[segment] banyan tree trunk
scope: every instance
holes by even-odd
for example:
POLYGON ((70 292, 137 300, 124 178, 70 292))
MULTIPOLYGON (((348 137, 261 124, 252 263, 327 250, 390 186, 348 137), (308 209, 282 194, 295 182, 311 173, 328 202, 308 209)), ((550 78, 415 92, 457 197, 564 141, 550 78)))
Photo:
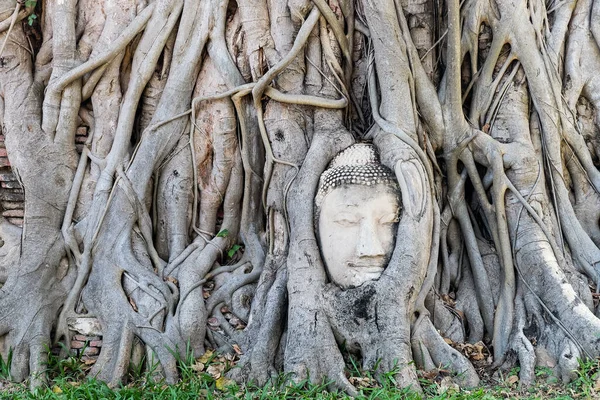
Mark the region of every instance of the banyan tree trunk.
POLYGON ((311 0, 93 0, 35 1, 0 0, 0 118, 11 168, 25 195, 22 227, 0 217, 0 333, 5 351, 13 350, 12 379, 30 379, 32 388, 43 383, 48 349, 58 342, 71 343, 67 320, 83 316, 97 318, 102 332, 102 350, 90 374, 116 386, 126 378, 132 350, 139 342, 169 383, 178 380, 177 361, 188 352, 198 358, 209 348, 241 355, 231 378, 263 384, 282 372, 297 380, 327 381, 353 395, 359 392, 348 382, 348 356, 379 374, 394 369, 397 385, 419 390, 417 370, 450 367, 458 384, 473 386, 480 380, 470 359, 459 351, 463 342, 481 342, 491 350, 493 369, 519 365, 522 385, 533 382, 535 364, 551 365, 565 382, 572 378, 578 359, 600 356, 600 315, 594 295, 600 283, 600 143, 599 130, 600 6, 593 0, 543 1, 311 0), (338 153, 357 142, 372 143, 399 185, 401 205, 394 249, 381 277, 353 288, 340 287, 331 279, 321 253, 315 223, 315 200, 321 175, 338 153), (87 131, 84 145, 76 132, 87 131))

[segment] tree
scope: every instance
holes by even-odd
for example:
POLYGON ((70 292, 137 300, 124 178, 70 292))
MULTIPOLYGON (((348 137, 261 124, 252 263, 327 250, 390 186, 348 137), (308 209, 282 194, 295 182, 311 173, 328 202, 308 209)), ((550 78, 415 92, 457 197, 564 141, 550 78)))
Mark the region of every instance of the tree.
POLYGON ((600 321, 594 297, 600 275, 600 188, 598 124, 599 6, 590 0, 555 2, 449 0, 444 4, 429 1, 261 0, 91 0, 37 1, 2 0, 0 85, 6 145, 13 169, 26 193, 23 229, 1 220, 5 278, 0 293, 0 333, 14 353, 11 374, 16 381, 30 377, 33 387, 43 382, 47 349, 53 342, 68 339, 67 318, 87 313, 98 317, 103 331, 103 348, 91 374, 116 386, 125 376, 133 346, 139 338, 169 383, 177 379, 176 359, 189 348, 198 357, 210 346, 244 352, 234 378, 265 383, 275 372, 291 372, 295 378, 330 379, 338 386, 354 394, 344 372, 344 358, 336 336, 342 331, 360 337, 362 366, 383 371, 397 366, 398 385, 418 387, 413 359, 422 369, 449 364, 464 385, 477 385, 478 377, 468 359, 443 341, 486 341, 492 346, 495 366, 519 364, 521 382, 531 383, 536 359, 552 360, 563 380, 569 380, 579 358, 600 356, 600 321), (394 253, 382 279, 345 291, 328 284, 314 232, 313 203, 319 177, 333 156, 356 141, 372 141, 400 183, 403 207, 394 253), (75 149, 75 133, 79 126, 88 126, 89 136, 80 156, 75 149), (360 299, 366 310, 359 321, 350 321, 360 299), (222 315, 224 306, 235 316, 237 329, 222 315), (442 299, 454 298, 455 312, 442 299), (207 321, 220 329, 206 329, 207 321))

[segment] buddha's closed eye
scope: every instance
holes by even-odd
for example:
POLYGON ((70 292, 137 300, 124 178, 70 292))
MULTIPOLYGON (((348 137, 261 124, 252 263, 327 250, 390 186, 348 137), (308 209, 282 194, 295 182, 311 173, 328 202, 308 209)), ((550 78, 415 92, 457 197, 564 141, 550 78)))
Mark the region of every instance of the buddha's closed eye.
POLYGON ((344 213, 336 215, 333 221, 337 224, 341 226, 345 226, 347 227, 354 226, 359 224, 361 220, 361 218, 355 215, 350 214, 346 213, 344 213))
POLYGON ((399 213, 391 213, 383 216, 379 219, 379 223, 383 225, 392 225, 398 222, 399 221, 398 214, 399 213))

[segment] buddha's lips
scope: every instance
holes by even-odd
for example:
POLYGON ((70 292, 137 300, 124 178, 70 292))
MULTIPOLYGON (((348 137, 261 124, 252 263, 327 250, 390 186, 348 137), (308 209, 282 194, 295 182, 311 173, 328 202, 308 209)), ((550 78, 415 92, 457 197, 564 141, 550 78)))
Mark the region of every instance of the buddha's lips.
POLYGON ((384 269, 381 262, 373 262, 369 263, 361 262, 363 263, 348 262, 347 265, 348 267, 353 268, 375 269, 383 271, 384 269))

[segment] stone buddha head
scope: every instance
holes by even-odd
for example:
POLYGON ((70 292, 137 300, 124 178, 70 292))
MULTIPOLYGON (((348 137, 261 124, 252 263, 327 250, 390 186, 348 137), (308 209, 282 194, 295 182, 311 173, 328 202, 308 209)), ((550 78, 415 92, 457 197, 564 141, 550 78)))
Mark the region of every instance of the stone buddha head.
POLYGON ((372 145, 362 143, 351 146, 337 155, 332 161, 327 169, 321 176, 315 203, 315 216, 320 248, 329 278, 334 283, 344 289, 360 286, 366 282, 378 279, 386 267, 394 248, 396 232, 400 211, 400 193, 392 172, 378 161, 378 157, 372 145))

